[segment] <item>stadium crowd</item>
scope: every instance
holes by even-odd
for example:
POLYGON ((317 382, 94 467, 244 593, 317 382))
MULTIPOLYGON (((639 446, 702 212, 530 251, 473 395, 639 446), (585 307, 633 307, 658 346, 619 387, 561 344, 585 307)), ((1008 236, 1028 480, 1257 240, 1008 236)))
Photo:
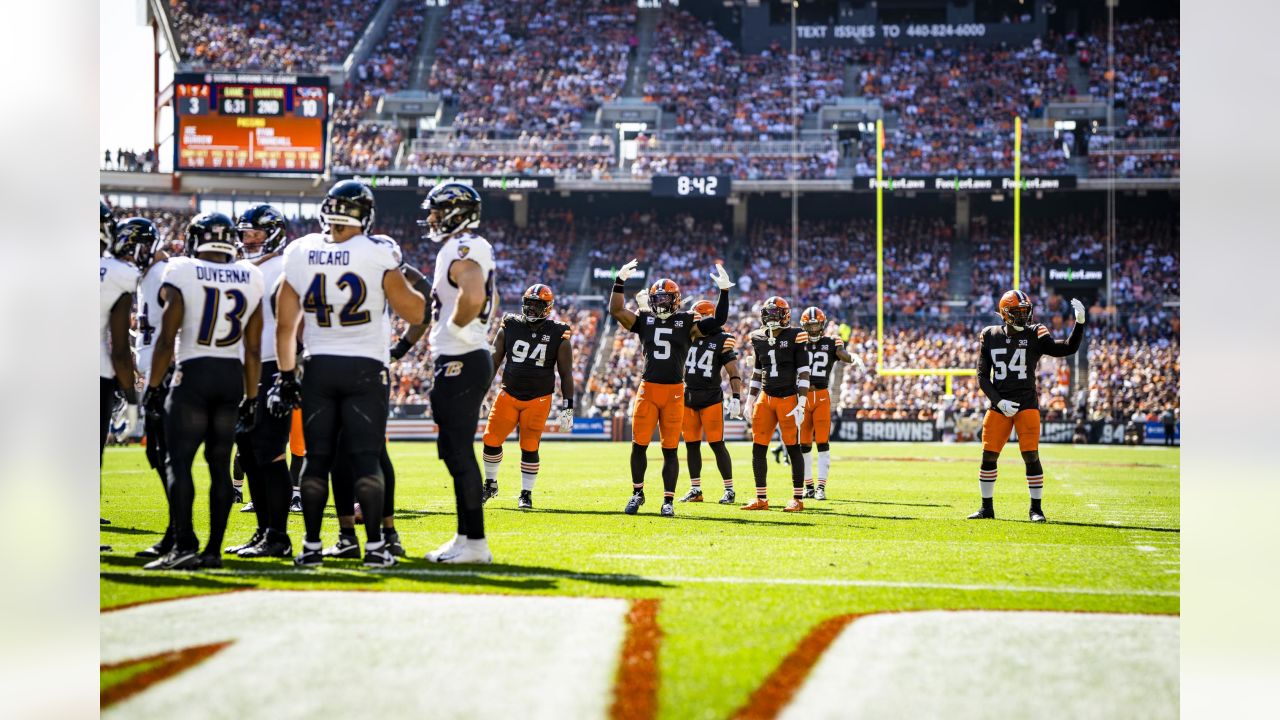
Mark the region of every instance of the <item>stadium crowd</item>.
POLYGON ((365 0, 253 0, 246 2, 231 0, 169 0, 168 4, 182 59, 202 68, 224 70, 263 70, 277 72, 315 72, 325 64, 340 63, 349 52, 378 3, 365 0))

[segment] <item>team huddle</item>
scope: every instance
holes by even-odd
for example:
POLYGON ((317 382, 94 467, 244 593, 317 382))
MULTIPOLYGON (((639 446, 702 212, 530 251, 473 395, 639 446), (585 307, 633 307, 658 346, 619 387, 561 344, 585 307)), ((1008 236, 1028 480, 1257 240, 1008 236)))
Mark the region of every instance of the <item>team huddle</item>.
MULTIPOLYGON (((148 460, 161 479, 170 513, 162 540, 140 553, 151 570, 218 568, 224 552, 247 558, 291 558, 298 567, 320 567, 326 558, 361 558, 356 524, 365 527, 363 563, 370 568, 392 567, 405 552, 394 524, 396 474, 385 444, 390 392, 389 368, 426 336, 434 360, 430 402, 439 433, 437 452, 455 482, 457 533, 425 558, 440 563, 489 563, 494 560, 485 536, 483 505, 496 496, 504 441, 518 429, 521 479, 518 508, 532 508, 542 434, 553 411, 562 432, 572 428, 575 399, 571 327, 554 319, 555 293, 546 284, 534 284, 522 294, 520 312, 498 319, 493 247, 479 234, 481 198, 465 183, 445 183, 432 190, 424 201, 426 237, 440 245, 432 279, 404 262, 395 239, 372 233, 376 216, 373 192, 365 184, 350 179, 333 185, 320 208, 322 230, 288 242, 284 217, 270 205, 255 206, 235 220, 219 212, 200 214, 186 227, 184 256, 168 257, 152 222, 140 217, 118 222, 102 202, 100 226, 100 441, 105 446, 111 418, 123 401, 125 417, 143 417, 148 460), (221 547, 236 492, 231 479, 233 449, 249 484, 258 527, 248 542, 221 547), (201 444, 210 475, 210 528, 202 549, 193 525, 193 464, 201 444), (483 429, 482 472, 473 448, 483 402, 498 367, 503 379, 483 429), (338 542, 326 549, 320 539, 331 486, 339 528, 338 542), (288 512, 300 504, 306 533, 297 554, 287 530, 288 512), (290 473, 291 436, 306 452, 298 473, 290 473), (393 312, 411 327, 391 346, 393 312), (137 360, 129 346, 131 314, 137 318, 137 360), (553 409, 557 375, 562 404, 553 409)), ((828 318, 817 306, 804 309, 794 327, 789 301, 773 295, 758 306, 759 327, 746 338, 754 360, 744 389, 739 340, 725 330, 733 281, 719 263, 710 274, 718 299, 696 301, 687 309, 678 283, 663 277, 636 295, 632 311, 623 294, 639 263, 633 259, 619 269, 607 304, 610 316, 639 339, 645 364, 632 410, 631 490, 624 512, 635 516, 644 504, 649 445, 657 435, 662 449, 663 516, 673 516, 680 468, 678 446, 685 442, 690 486, 682 502, 703 502, 701 443, 706 440, 723 483, 722 505, 736 503, 732 462, 725 440, 725 417, 749 420, 755 495, 741 510, 769 510, 767 452, 776 432, 790 460, 792 496, 783 511, 802 512, 805 500, 825 500, 830 469, 831 401, 828 390, 834 364, 858 361, 839 339, 824 335, 828 318)), ((1004 323, 982 331, 978 372, 981 389, 991 401, 982 429, 981 508, 970 519, 994 519, 993 493, 999 455, 1015 428, 1026 469, 1031 521, 1044 522, 1035 367, 1042 355, 1063 357, 1079 350, 1086 316, 1082 303, 1072 300, 1076 324, 1067 342, 1055 341, 1045 326, 1032 323, 1032 303, 1025 293, 1012 289, 998 303, 1004 323)))

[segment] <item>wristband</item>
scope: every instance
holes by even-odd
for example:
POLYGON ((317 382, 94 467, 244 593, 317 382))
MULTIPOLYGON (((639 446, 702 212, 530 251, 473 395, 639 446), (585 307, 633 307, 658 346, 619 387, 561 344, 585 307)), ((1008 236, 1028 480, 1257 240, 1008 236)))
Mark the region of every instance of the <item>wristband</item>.
POLYGON ((615 280, 613 288, 613 292, 620 294, 624 293, 624 282, 620 279, 615 278, 615 280))
POLYGON ((754 392, 759 391, 763 384, 757 379, 753 379, 750 384, 750 389, 754 392))
POLYGON ((575 407, 575 400, 572 396, 568 398, 563 398, 563 402, 562 409, 571 410, 575 407))
POLYGON ((122 389, 122 395, 127 404, 138 405, 138 399, 136 389, 132 387, 122 389))
POLYGON ((810 386, 810 382, 806 377, 801 379, 797 380, 797 389, 807 390, 810 386))
POLYGON ((403 357, 413 347, 413 343, 408 342, 405 338, 400 338, 394 347, 391 354, 403 357))

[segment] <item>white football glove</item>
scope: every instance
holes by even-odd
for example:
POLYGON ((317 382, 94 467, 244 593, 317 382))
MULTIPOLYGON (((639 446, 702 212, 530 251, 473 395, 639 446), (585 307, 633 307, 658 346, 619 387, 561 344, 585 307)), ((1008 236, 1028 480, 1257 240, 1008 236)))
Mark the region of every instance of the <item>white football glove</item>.
POLYGON ((741 399, 737 397, 731 397, 728 403, 728 414, 730 419, 742 419, 742 409, 743 405, 741 399))
POLYGON ((139 427, 139 407, 137 404, 127 403, 121 412, 121 419, 124 425, 121 435, 121 439, 130 439, 137 435, 137 431, 139 427))
POLYGON ((996 404, 997 410, 1007 417, 1013 417, 1018 412, 1019 404, 1011 401, 1002 399, 996 404))
POLYGON ((1076 322, 1082 324, 1086 322, 1087 316, 1086 309, 1080 300, 1073 298, 1070 302, 1075 314, 1076 322))
POLYGON ((635 299, 638 309, 642 312, 651 312, 648 300, 649 295, 647 289, 644 289, 636 294, 635 299))
POLYGON ((798 395, 797 406, 787 415, 794 417, 798 429, 803 423, 805 415, 805 409, 807 401, 807 396, 803 395, 798 395))
POLYGON ((715 266, 715 270, 710 276, 714 283, 722 290, 726 290, 732 288, 734 284, 721 264, 717 263, 715 266))
POLYGON ((559 412, 558 421, 560 432, 570 432, 573 424, 573 409, 569 407, 565 407, 559 412))
POLYGON ((621 267, 617 272, 616 279, 624 282, 634 275, 637 269, 638 261, 637 259, 632 259, 621 267))

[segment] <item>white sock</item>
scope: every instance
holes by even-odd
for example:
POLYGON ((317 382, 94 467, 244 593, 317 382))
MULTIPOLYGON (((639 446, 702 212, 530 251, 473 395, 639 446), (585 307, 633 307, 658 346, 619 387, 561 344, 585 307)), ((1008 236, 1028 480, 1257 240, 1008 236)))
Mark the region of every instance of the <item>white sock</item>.
POLYGON ((484 553, 488 551, 487 538, 481 538, 479 539, 471 539, 467 540, 467 549, 484 553))
POLYGON ((300 500, 300 491, 298 488, 294 488, 292 492, 292 497, 295 498, 299 498, 300 500))
POLYGON ((367 542, 365 548, 366 552, 369 552, 378 550, 385 546, 385 541, 380 540, 375 542, 367 542))
POLYGON ((304 541, 303 544, 304 549, 314 551, 323 549, 323 545, 321 542, 317 542, 313 543, 304 541))
POLYGON ((981 497, 986 500, 994 497, 994 488, 997 476, 997 470, 980 470, 980 477, 981 497))
POLYGON ((817 476, 818 484, 824 486, 829 475, 830 461, 830 450, 818 451, 817 470, 817 476))
POLYGON ((498 476, 499 469, 502 459, 502 455, 498 455, 495 460, 490 460, 488 456, 483 456, 484 473, 486 481, 496 481, 498 476))
POLYGON ((804 468, 804 481, 805 485, 811 485, 813 480, 813 453, 811 451, 802 453, 804 468))
POLYGON ((529 462, 521 461, 521 468, 522 490, 528 491, 532 491, 534 487, 540 467, 540 462, 529 462))
POLYGON ((1036 476, 1027 476, 1028 488, 1031 500, 1041 500, 1043 491, 1043 474, 1036 476))

